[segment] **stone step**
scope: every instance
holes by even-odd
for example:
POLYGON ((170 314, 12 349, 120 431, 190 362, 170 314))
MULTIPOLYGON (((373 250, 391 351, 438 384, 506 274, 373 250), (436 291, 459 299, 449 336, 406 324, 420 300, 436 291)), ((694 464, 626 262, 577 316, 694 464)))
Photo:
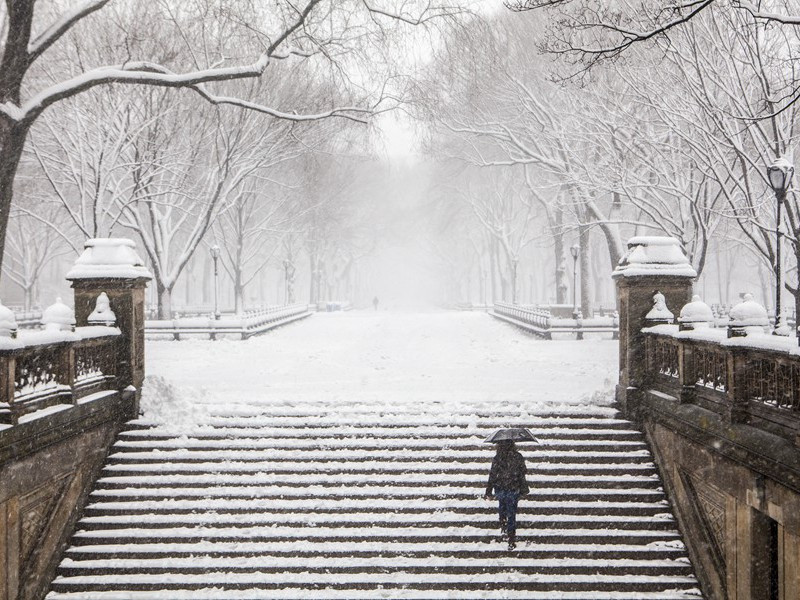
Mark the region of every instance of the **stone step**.
MULTIPOLYGON (((151 529, 144 525, 138 528, 120 528, 76 531, 72 540, 72 546, 107 544, 178 543, 191 539, 219 542, 279 543, 297 540, 320 541, 339 541, 353 544, 390 542, 400 540, 407 542, 433 542, 462 544, 486 542, 496 537, 492 530, 472 526, 438 527, 381 527, 359 528, 354 530, 335 527, 308 527, 304 528, 283 526, 261 527, 180 527, 151 529)), ((538 544, 590 544, 600 542, 606 543, 643 544, 654 542, 680 541, 676 531, 626 530, 597 528, 593 529, 520 529, 518 536, 519 543, 534 542, 538 544)))
MULTIPOLYGON (((67 550, 67 557, 72 561, 110 559, 217 558, 261 557, 270 556, 286 559, 313 558, 416 558, 504 560, 510 556, 503 544, 490 541, 463 545, 433 541, 417 543, 391 541, 354 546, 348 542, 295 540, 267 545, 250 542, 226 543, 222 542, 196 541, 181 543, 140 543, 128 545, 87 545, 72 547, 67 550)), ((587 559, 604 561, 621 560, 687 560, 683 546, 672 542, 640 544, 606 543, 595 543, 588 545, 552 544, 539 544, 528 542, 518 547, 512 556, 520 560, 560 560, 587 559)))
MULTIPOLYGON (((188 471, 166 468, 157 475, 130 469, 125 475, 115 472, 109 473, 105 472, 95 485, 95 489, 111 489, 132 488, 220 486, 228 485, 243 486, 278 485, 292 487, 306 487, 311 484, 316 487, 365 486, 384 484, 400 487, 411 486, 418 488, 441 487, 443 483, 450 487, 482 489, 486 486, 487 474, 466 475, 445 473, 406 473, 355 475, 351 473, 339 475, 316 473, 297 473, 273 474, 262 468, 243 469, 238 467, 252 465, 229 465, 217 463, 214 468, 188 471)), ((528 474, 528 483, 533 488, 590 488, 595 490, 628 489, 633 486, 639 489, 660 489, 660 481, 655 477, 560 476, 528 474)))
MULTIPOLYGON (((208 510, 243 515, 254 512, 266 514, 296 514, 303 511, 333 514, 357 512, 361 514, 381 514, 387 512, 405 514, 428 515, 437 510, 456 509, 463 514, 496 515, 496 504, 478 500, 436 499, 427 498, 411 502, 407 500, 367 499, 284 499, 278 504, 272 499, 250 499, 191 499, 175 500, 168 497, 155 500, 138 500, 134 499, 94 501, 86 507, 84 514, 88 516, 138 515, 145 513, 158 512, 172 514, 185 514, 208 510)), ((606 502, 600 503, 592 501, 529 501, 523 498, 520 503, 520 515, 527 513, 546 516, 562 514, 580 516, 598 515, 655 517, 664 513, 669 508, 666 502, 606 502)))
MULTIPOLYGON (((475 439, 481 442, 496 428, 488 427, 452 426, 444 424, 439 426, 421 425, 414 426, 366 425, 342 427, 333 423, 326 426, 304 427, 283 426, 269 423, 260 426, 227 427, 223 424, 210 430, 206 429, 192 432, 192 436, 201 439, 216 439, 228 437, 254 437, 260 434, 265 437, 280 439, 336 439, 358 437, 369 437, 385 439, 428 438, 457 439, 464 438, 475 439)), ((552 430, 529 427, 530 432, 540 441, 545 442, 552 439, 577 440, 611 440, 643 442, 644 438, 639 431, 628 429, 612 429, 600 428, 579 430, 560 428, 552 430)), ((164 440, 176 437, 157 428, 122 432, 120 436, 121 440, 133 440, 139 439, 164 440)))
POLYGON ((489 573, 475 573, 466 578, 457 574, 419 574, 400 572, 385 573, 377 577, 371 573, 316 573, 313 581, 299 573, 241 573, 217 572, 192 575, 177 573, 148 575, 138 574, 57 577, 53 584, 53 591, 80 591, 98 586, 114 589, 141 591, 147 590, 158 591, 203 589, 224 583, 225 590, 278 589, 302 588, 307 590, 352 589, 386 590, 414 588, 431 592, 454 590, 465 592, 476 590, 495 589, 500 585, 504 590, 535 591, 549 591, 556 585, 567 585, 570 591, 615 591, 623 587, 628 591, 652 591, 691 590, 697 585, 694 577, 682 575, 591 575, 552 574, 544 578, 535 573, 528 575, 512 570, 489 573))
MULTIPOLYGON (((226 498, 230 499, 265 498, 282 501, 289 498, 318 499, 336 497, 367 499, 372 500, 389 499, 424 500, 430 496, 417 487, 382 487, 371 485, 358 487, 347 486, 331 487, 316 486, 312 487, 243 486, 147 488, 96 489, 91 492, 91 499, 109 501, 130 499, 149 500, 168 498, 177 500, 197 498, 226 498)), ((636 502, 653 502, 662 500, 664 496, 660 490, 636 489, 603 490, 564 488, 533 489, 526 498, 530 501, 563 501, 589 499, 599 502, 617 501, 636 502)), ((464 488, 439 486, 434 494, 437 498, 457 499, 474 498, 480 496, 481 488, 464 488)))
MULTIPOLYGON (((487 469, 491 462, 492 454, 488 452, 473 452, 462 450, 387 448, 370 447, 341 449, 321 448, 297 448, 289 449, 270 446, 258 449, 233 448, 226 450, 215 448, 175 448, 154 446, 149 450, 114 451, 109 458, 109 465, 124 461, 147 462, 162 464, 172 461, 191 462, 216 462, 221 460, 238 461, 257 461, 264 462, 266 457, 270 462, 335 462, 342 463, 407 461, 411 458, 418 462, 471 463, 482 462, 487 469)), ((531 465, 547 463, 552 464, 641 464, 652 465, 652 459, 646 450, 628 451, 571 451, 524 453, 525 458, 531 465)))
MULTIPOLYGON (((232 470, 243 473, 254 472, 265 472, 284 475, 317 473, 331 476, 335 475, 364 476, 379 474, 410 474, 414 473, 463 475, 467 478, 475 477, 486 479, 489 467, 488 463, 411 463, 405 462, 385 463, 379 466, 372 463, 343 464, 334 462, 305 462, 301 464, 267 461, 237 462, 232 470)), ((529 478, 538 475, 564 478, 599 477, 616 477, 659 478, 654 464, 641 463, 633 465, 615 464, 577 465, 548 463, 528 467, 529 478)), ((103 477, 144 477, 157 473, 161 475, 185 475, 201 471, 203 463, 195 461, 168 462, 161 464, 154 462, 139 463, 109 460, 102 472, 103 477)))
MULTIPOLYGON (((437 597, 477 600, 563 600, 566 596, 570 600, 696 600, 702 596, 696 588, 647 591, 604 591, 598 590, 574 591, 565 596, 560 589, 539 591, 505 589, 502 585, 497 587, 470 591, 468 597, 461 589, 442 590, 437 593, 437 597)), ((197 590, 174 590, 170 592, 170 600, 318 600, 322 597, 331 600, 375 600, 375 589, 325 589, 324 596, 317 590, 292 589, 288 590, 270 590, 253 588, 246 590, 228 590, 219 587, 197 590)), ((152 592, 123 591, 122 594, 113 591, 105 592, 89 591, 52 593, 47 599, 60 600, 145 600, 153 600, 152 592)), ((410 600, 431 600, 431 593, 426 589, 410 584, 402 588, 381 593, 386 597, 410 600)))
POLYGON ((80 562, 68 560, 60 567, 59 574, 63 577, 89 575, 162 574, 201 575, 213 571, 223 570, 228 573, 248 573, 256 570, 260 573, 284 574, 289 573, 303 573, 313 576, 320 574, 349 574, 369 572, 375 577, 400 571, 404 573, 449 575, 456 574, 465 575, 513 572, 526 575, 591 575, 601 568, 607 575, 620 574, 636 575, 685 576, 692 575, 691 565, 679 561, 593 560, 560 561, 556 560, 517 560, 505 564, 499 560, 448 558, 442 561, 429 557, 415 560, 404 558, 354 560, 349 557, 338 561, 331 556, 316 562, 325 562, 324 566, 313 566, 311 558, 300 561, 288 561, 283 557, 270 561, 266 556, 249 561, 240 557, 233 562, 216 559, 203 560, 197 557, 182 559, 137 559, 93 560, 80 562))
MULTIPOLYGON (((363 410, 353 410, 352 405, 337 405, 334 409, 328 405, 314 405, 307 410, 294 409, 281 411, 277 406, 251 406, 250 414, 221 414, 226 409, 214 404, 198 405, 212 412, 205 422, 215 427, 240 423, 273 426, 312 427, 337 426, 367 427, 474 426, 478 423, 487 428, 508 426, 508 421, 513 420, 515 424, 524 422, 525 427, 548 429, 566 428, 580 430, 596 428, 636 430, 631 421, 610 416, 617 411, 607 409, 596 412, 597 407, 585 406, 580 408, 584 414, 550 414, 536 413, 529 405, 502 412, 474 409, 468 401, 455 408, 451 405, 439 412, 434 405, 423 409, 411 410, 373 405, 361 405, 363 410)), ((152 431, 164 428, 163 424, 156 424, 140 419, 126 423, 126 434, 138 431, 152 431)))
MULTIPOLYGON (((151 513, 121 516, 88 516, 81 519, 78 525, 79 531, 120 528, 128 528, 144 520, 150 529, 189 526, 220 528, 235 525, 240 528, 255 527, 271 524, 288 525, 301 528, 315 527, 323 523, 326 527, 349 528, 354 529, 368 527, 386 528, 403 525, 412 525, 416 527, 457 527, 466 523, 473 527, 494 531, 498 527, 496 516, 486 514, 432 513, 421 519, 419 513, 348 513, 332 514, 311 512, 307 513, 284 514, 279 517, 274 514, 257 515, 253 514, 244 515, 233 513, 193 513, 189 514, 151 513)), ((676 525, 674 519, 630 516, 618 517, 596 516, 577 517, 568 515, 541 516, 537 514, 534 519, 521 514, 517 520, 518 528, 528 531, 555 529, 603 529, 611 527, 617 530, 641 530, 664 531, 673 530, 676 525)))

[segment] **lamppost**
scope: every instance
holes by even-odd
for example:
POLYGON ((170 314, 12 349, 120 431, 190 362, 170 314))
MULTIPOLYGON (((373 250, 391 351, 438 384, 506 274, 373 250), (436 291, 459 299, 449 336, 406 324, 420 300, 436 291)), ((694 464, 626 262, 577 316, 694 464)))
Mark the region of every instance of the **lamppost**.
POLYGON ((221 252, 220 248, 216 243, 210 247, 210 251, 214 266, 214 316, 216 320, 220 320, 220 316, 218 300, 218 262, 221 252))
POLYGON ((570 251, 573 258, 573 318, 577 319, 578 315, 577 294, 577 263, 580 247, 578 244, 576 244, 570 247, 570 251))
POLYGON ((767 169, 767 177, 776 196, 776 282, 775 305, 775 328, 773 334, 782 334, 782 321, 781 298, 782 284, 781 235, 782 206, 785 201, 786 195, 791 183, 794 167, 785 157, 778 157, 767 169))

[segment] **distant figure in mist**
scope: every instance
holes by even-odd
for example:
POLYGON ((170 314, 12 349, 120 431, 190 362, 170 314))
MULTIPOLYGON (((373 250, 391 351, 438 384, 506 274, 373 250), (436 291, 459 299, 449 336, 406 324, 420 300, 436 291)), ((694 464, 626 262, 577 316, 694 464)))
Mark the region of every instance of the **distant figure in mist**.
POLYGON ((374 297, 372 302, 374 307, 374 310, 377 311, 379 302, 378 296, 374 297))
POLYGON ((499 503, 499 516, 501 532, 501 539, 507 535, 509 552, 516 547, 516 517, 518 501, 520 497, 528 494, 530 490, 526 478, 526 466, 524 458, 516 449, 514 442, 510 440, 502 440, 497 445, 497 451, 492 463, 485 495, 489 499, 496 497, 499 503))

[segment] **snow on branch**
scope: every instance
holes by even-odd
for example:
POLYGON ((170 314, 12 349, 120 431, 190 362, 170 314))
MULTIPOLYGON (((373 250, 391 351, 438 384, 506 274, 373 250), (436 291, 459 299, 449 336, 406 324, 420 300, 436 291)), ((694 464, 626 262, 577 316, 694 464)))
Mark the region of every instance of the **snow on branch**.
POLYGON ((71 28, 78 22, 90 14, 104 7, 111 0, 86 0, 66 12, 55 22, 33 40, 29 44, 28 48, 29 62, 32 62, 71 28))
POLYGON ((363 5, 370 14, 380 16, 399 21, 415 26, 421 25, 433 20, 465 14, 468 11, 456 5, 440 4, 433 5, 428 1, 425 6, 418 14, 414 15, 403 11, 393 11, 382 9, 367 0, 363 0, 363 5))
POLYGON ((779 13, 765 11, 761 10, 752 3, 747 0, 736 0, 735 5, 749 12, 754 18, 776 22, 787 25, 800 25, 800 16, 779 14, 779 13))
POLYGON ((311 114, 297 114, 280 111, 267 106, 231 97, 213 95, 201 85, 207 82, 259 77, 269 64, 269 56, 264 54, 254 64, 243 66, 200 70, 181 74, 173 72, 158 64, 145 62, 132 62, 121 65, 96 68, 52 86, 42 91, 25 103, 18 114, 19 120, 33 120, 47 107, 63 99, 74 96, 90 88, 109 83, 140 84, 167 87, 179 87, 192 89, 213 104, 224 104, 238 106, 290 121, 312 121, 337 116, 362 122, 366 120, 363 115, 371 115, 375 108, 351 107, 342 107, 311 114))

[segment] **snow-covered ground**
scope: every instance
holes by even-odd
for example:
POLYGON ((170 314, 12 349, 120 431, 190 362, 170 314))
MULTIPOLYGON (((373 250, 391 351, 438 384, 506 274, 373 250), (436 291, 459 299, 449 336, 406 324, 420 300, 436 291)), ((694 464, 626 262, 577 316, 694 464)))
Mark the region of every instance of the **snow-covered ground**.
POLYGON ((177 423, 202 410, 202 404, 254 403, 285 404, 287 408, 321 400, 345 406, 361 405, 371 407, 434 402, 456 406, 463 401, 474 406, 523 401, 535 412, 563 404, 608 404, 617 374, 617 342, 608 340, 541 341, 479 312, 436 312, 420 313, 355 311, 344 313, 320 313, 307 320, 246 341, 147 341, 146 366, 149 379, 146 385, 144 405, 154 418, 177 423), (176 388, 165 392, 165 384, 176 388))

